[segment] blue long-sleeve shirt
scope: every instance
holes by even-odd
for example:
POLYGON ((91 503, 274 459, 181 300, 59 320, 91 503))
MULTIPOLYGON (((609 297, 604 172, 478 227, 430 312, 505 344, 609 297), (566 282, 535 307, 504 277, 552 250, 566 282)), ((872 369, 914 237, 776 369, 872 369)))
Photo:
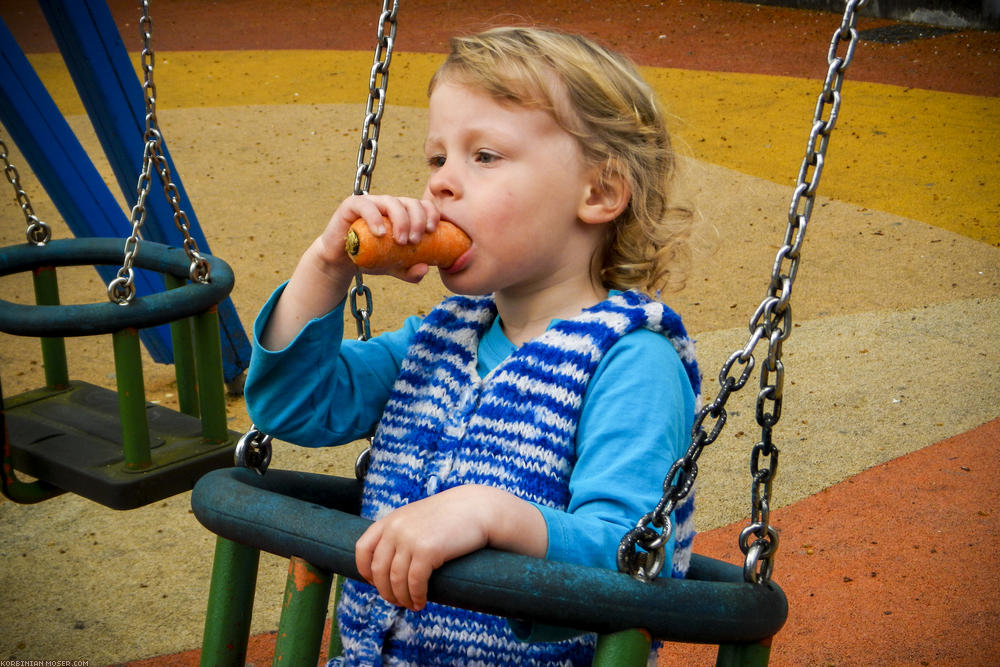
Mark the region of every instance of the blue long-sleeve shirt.
MULTIPOLYGON (((536 504, 546 523, 548 536, 547 558, 564 562, 615 569, 617 544, 640 516, 654 508, 661 497, 663 478, 672 463, 686 451, 695 410, 693 391, 677 353, 665 337, 642 328, 625 336, 603 357, 587 389, 576 437, 576 461, 570 480, 571 501, 565 512, 536 504)), ((344 304, 308 323, 285 349, 273 351, 261 347, 260 336, 284 287, 278 289, 261 310, 253 328, 253 353, 245 387, 246 407, 257 428, 277 438, 303 446, 317 447, 343 444, 369 435, 377 424, 413 335, 422 318, 409 317, 401 328, 363 342, 343 339, 344 304)), ((503 332, 498 318, 481 340, 478 349, 478 372, 483 377, 516 349, 503 332)), ((674 542, 671 537, 665 556, 669 564, 674 542)))

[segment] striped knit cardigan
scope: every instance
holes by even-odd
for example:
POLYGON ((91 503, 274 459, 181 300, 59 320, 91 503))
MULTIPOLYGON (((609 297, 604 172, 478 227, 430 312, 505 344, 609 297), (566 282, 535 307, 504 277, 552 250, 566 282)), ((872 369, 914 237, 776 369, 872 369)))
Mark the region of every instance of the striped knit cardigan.
MULTIPOLYGON (((527 501, 565 510, 569 501, 568 480, 575 461, 575 434, 587 385, 604 354, 623 336, 641 326, 665 334, 678 351, 697 397, 701 385, 691 345, 678 316, 667 307, 636 292, 621 292, 572 319, 557 322, 542 335, 521 347, 482 380, 477 373, 477 346, 497 314, 491 297, 451 297, 431 312, 416 332, 377 430, 365 484, 362 515, 377 520, 399 506, 465 483, 497 486, 527 501)), ((366 583, 347 581, 338 613, 346 665, 590 665, 595 638, 586 636, 555 643, 524 643, 515 639, 505 619, 431 603, 417 613, 387 603, 366 583)), ((693 535, 691 521, 692 502, 679 509, 673 576, 683 576, 687 569, 693 535)))

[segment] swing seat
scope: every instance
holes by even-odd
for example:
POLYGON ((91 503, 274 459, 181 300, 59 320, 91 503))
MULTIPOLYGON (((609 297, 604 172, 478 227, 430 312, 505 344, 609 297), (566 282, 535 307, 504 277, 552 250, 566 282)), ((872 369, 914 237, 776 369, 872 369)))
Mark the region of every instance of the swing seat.
MULTIPOLYGON (((446 563, 429 580, 429 599, 436 602, 544 625, 607 634, 640 627, 658 639, 691 643, 734 644, 759 642, 775 635, 787 618, 787 601, 781 589, 773 583, 758 585, 743 582, 743 568, 694 554, 687 580, 661 578, 647 585, 619 572, 567 564, 489 549, 485 549, 446 563)), ((361 482, 310 473, 270 470, 264 477, 244 468, 215 470, 198 481, 191 498, 195 515, 205 527, 227 540, 285 557, 298 557, 323 570, 360 580, 354 559, 354 544, 371 522, 356 516, 360 506, 361 482)))
POLYGON ((240 434, 230 431, 230 439, 220 443, 206 441, 202 436, 201 420, 148 402, 146 408, 153 464, 141 470, 131 470, 125 465, 117 393, 85 382, 72 381, 66 390, 38 389, 10 398, 6 407, 6 420, 14 466, 17 470, 114 509, 133 509, 191 489, 198 478, 211 470, 231 465, 234 445, 240 434))
MULTIPOLYGON (((16 483, 12 470, 4 470, 4 493, 18 502, 36 502, 67 490, 114 509, 133 509, 191 489, 198 478, 210 470, 231 465, 239 433, 227 429, 216 306, 231 290, 235 279, 229 265, 210 256, 211 283, 185 283, 190 266, 187 255, 182 249, 144 241, 134 266, 162 273, 173 288, 138 298, 126 307, 109 302, 75 305, 23 305, 0 300, 0 332, 42 338, 43 343, 62 337, 113 334, 118 392, 84 382, 72 381, 65 374, 65 350, 52 363, 62 367, 57 380, 49 381, 49 357, 46 361, 47 386, 9 398, 0 404, 5 430, 5 464, 40 480, 33 486, 16 483), (186 357, 185 367, 197 362, 197 381, 191 372, 185 376, 184 392, 200 404, 179 412, 145 401, 137 329, 170 323, 182 336, 197 332, 193 349, 189 339, 182 344, 176 341, 179 394, 181 390, 180 356, 186 357)), ((41 248, 27 244, 0 249, 0 276, 26 271, 38 272, 49 267, 121 263, 123 241, 111 238, 53 240, 41 248)))

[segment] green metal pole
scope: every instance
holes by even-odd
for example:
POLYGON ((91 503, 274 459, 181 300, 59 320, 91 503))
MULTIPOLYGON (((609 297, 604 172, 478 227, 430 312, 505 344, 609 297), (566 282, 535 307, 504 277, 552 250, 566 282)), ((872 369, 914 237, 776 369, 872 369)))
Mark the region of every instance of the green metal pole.
POLYGON ((336 613, 336 609, 342 596, 344 580, 344 576, 335 575, 335 590, 331 615, 331 628, 328 646, 328 656, 332 658, 341 656, 343 652, 343 644, 340 636, 336 613))
POLYGON ((636 629, 630 629, 623 631, 599 636, 593 662, 594 667, 643 667, 647 666, 651 645, 651 639, 649 633, 644 630, 636 629))
POLYGON ((216 544, 200 662, 201 667, 244 667, 246 657, 260 554, 257 550, 218 536, 216 544))
MULTIPOLYGON (((47 389, 66 389, 69 385, 67 358, 64 339, 60 337, 41 337, 40 342, 47 389)), ((33 270, 33 280, 36 303, 41 306, 60 305, 57 277, 55 267, 40 267, 33 270)))
POLYGON ((216 306, 194 317, 195 344, 197 364, 197 371, 202 424, 202 434, 206 441, 222 443, 229 439, 225 399, 225 391, 222 364, 220 330, 216 306))
POLYGON ((326 612, 329 602, 333 575, 317 568, 300 558, 292 556, 289 563, 289 570, 272 667, 287 665, 316 665, 319 657, 326 612))
MULTIPOLYGON (((184 318, 170 323, 177 391, 180 411, 194 417, 200 416, 192 326, 191 318, 184 318)), ((164 281, 167 289, 174 289, 185 285, 186 281, 169 274, 164 274, 164 281)))
POLYGON ((138 331, 132 327, 113 333, 114 353, 125 465, 128 470, 140 470, 150 467, 152 463, 146 408, 144 385, 138 331))
POLYGON ((717 656, 716 667, 764 667, 768 665, 771 648, 772 638, 768 638, 759 642, 740 644, 720 644, 717 656))

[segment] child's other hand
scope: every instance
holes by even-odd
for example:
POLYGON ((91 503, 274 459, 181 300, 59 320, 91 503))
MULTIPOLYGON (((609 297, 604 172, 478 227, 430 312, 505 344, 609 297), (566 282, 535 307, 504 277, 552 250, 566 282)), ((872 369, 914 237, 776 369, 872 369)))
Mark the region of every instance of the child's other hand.
MULTIPOLYGON (((394 241, 399 244, 417 244, 425 234, 434 231, 440 219, 440 213, 433 203, 427 200, 385 195, 352 195, 343 201, 334 213, 321 238, 324 256, 331 262, 349 261, 344 250, 344 240, 348 229, 357 219, 364 219, 374 236, 381 236, 388 231, 383 218, 391 220, 394 241)), ((396 277, 409 282, 417 282, 429 271, 426 264, 418 264, 405 271, 391 273, 396 277)))
POLYGON ((377 589, 380 595, 391 603, 417 611, 426 605, 429 578, 434 570, 449 560, 488 546, 539 557, 544 556, 547 546, 547 529, 541 514, 534 506, 502 490, 484 486, 468 485, 450 489, 402 507, 371 525, 356 543, 356 561, 360 574, 377 589))

